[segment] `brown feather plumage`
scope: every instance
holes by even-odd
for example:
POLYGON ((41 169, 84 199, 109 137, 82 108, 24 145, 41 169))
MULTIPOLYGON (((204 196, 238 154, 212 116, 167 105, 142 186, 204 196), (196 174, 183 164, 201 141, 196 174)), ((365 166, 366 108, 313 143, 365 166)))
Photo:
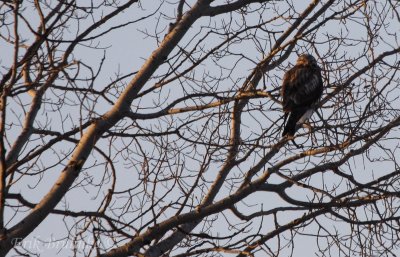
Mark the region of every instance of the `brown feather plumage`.
POLYGON ((286 114, 285 116, 290 113, 289 119, 284 128, 283 136, 288 135, 293 136, 296 130, 296 126, 297 122, 308 110, 312 109, 319 100, 322 94, 323 89, 323 85, 321 73, 321 69, 319 68, 315 59, 311 55, 305 54, 299 56, 295 66, 285 73, 283 80, 281 91, 283 110, 286 114))

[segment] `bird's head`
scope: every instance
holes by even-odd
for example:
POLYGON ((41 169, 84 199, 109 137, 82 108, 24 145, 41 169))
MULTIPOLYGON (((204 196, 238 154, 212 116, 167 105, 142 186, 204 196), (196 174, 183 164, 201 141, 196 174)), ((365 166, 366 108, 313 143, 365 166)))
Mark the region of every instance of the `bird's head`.
POLYGON ((317 66, 317 62, 315 58, 312 55, 308 54, 303 54, 299 56, 296 63, 298 65, 308 65, 317 66))

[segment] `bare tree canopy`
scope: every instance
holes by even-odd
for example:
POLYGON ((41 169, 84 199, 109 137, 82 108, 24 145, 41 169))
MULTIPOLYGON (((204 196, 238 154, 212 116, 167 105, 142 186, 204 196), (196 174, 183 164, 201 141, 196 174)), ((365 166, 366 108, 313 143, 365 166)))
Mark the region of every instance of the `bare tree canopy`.
POLYGON ((26 255, 53 256, 52 250, 66 256, 294 256, 399 256, 400 204, 399 136, 400 116, 400 2, 396 0, 378 1, 358 0, 326 1, 264 0, 179 0, 173 1, 103 0, 96 1, 4 0, 0 2, 0 134, 0 256, 26 255), (287 137, 281 138, 284 114, 280 94, 284 72, 290 70, 301 53, 314 56, 322 72, 324 90, 316 112, 306 124, 296 132, 294 140, 301 147, 297 148, 287 137))

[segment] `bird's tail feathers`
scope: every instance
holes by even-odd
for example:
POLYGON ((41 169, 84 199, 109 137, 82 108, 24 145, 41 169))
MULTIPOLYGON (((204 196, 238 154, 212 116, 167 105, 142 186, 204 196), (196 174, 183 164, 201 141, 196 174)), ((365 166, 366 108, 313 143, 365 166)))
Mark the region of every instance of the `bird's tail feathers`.
POLYGON ((300 123, 304 123, 306 117, 303 117, 304 114, 310 114, 307 112, 311 109, 307 108, 297 108, 291 112, 288 120, 284 128, 284 130, 282 134, 283 137, 287 135, 292 136, 294 136, 295 133, 298 128, 298 126, 297 125, 299 120, 301 119, 302 122, 300 123))

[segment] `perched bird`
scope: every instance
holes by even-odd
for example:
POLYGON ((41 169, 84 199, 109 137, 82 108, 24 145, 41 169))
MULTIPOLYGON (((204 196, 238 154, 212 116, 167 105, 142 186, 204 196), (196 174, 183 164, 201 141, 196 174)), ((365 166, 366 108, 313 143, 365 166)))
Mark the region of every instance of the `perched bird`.
POLYGON ((308 54, 301 54, 298 58, 295 66, 285 73, 283 80, 281 92, 282 98, 283 111, 285 111, 284 124, 290 112, 289 118, 283 130, 282 136, 294 136, 296 131, 306 120, 310 118, 315 108, 315 104, 319 101, 323 91, 323 83, 321 75, 321 70, 313 56, 308 54))

